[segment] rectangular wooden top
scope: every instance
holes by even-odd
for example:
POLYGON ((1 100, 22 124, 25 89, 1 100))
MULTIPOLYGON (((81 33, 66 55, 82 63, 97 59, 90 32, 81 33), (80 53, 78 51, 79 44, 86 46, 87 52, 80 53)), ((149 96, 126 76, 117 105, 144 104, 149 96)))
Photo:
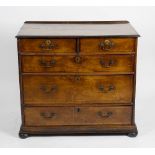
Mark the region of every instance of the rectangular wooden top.
POLYGON ((28 21, 24 23, 16 37, 19 38, 39 38, 56 37, 54 38, 63 37, 139 37, 139 35, 131 25, 128 21, 28 21))

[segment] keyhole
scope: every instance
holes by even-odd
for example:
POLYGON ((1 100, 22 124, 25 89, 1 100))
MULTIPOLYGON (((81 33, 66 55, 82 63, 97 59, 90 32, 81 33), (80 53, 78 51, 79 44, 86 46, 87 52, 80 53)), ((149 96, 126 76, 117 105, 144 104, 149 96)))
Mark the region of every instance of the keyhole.
POLYGON ((80 112, 80 108, 76 108, 76 111, 79 112, 80 112))

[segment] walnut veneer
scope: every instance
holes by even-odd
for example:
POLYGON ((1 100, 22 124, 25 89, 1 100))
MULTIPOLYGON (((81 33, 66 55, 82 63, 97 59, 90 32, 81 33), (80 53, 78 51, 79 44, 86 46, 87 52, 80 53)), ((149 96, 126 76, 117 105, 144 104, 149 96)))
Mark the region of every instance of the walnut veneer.
POLYGON ((57 22, 29 21, 24 23, 24 24, 17 36, 19 63, 19 73, 20 85, 21 101, 22 123, 19 135, 21 138, 25 138, 31 135, 74 134, 126 134, 130 136, 137 136, 137 129, 135 123, 135 95, 136 73, 137 38, 140 37, 128 21, 96 21, 80 22, 76 21, 72 22, 57 22))

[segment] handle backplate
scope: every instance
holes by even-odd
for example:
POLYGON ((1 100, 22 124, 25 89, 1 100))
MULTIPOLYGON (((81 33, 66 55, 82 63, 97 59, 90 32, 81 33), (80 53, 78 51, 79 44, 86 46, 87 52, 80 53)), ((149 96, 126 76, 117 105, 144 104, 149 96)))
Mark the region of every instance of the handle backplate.
POLYGON ((55 118, 56 117, 56 113, 50 112, 41 112, 40 114, 43 118, 50 119, 55 118))
POLYGON ((48 68, 53 67, 55 66, 56 62, 56 61, 57 60, 53 59, 46 61, 48 60, 41 59, 39 62, 40 66, 48 68))
POLYGON ((41 49, 46 50, 52 50, 58 47, 57 46, 54 42, 50 41, 52 40, 46 39, 48 40, 43 41, 40 46, 41 49))
POLYGON ((115 86, 112 84, 111 84, 107 86, 106 84, 106 86, 102 84, 101 83, 98 87, 99 91, 105 93, 111 92, 111 91, 115 90, 115 86))
POLYGON ((41 85, 40 88, 43 92, 47 94, 56 92, 58 88, 58 86, 56 85, 46 86, 48 85, 41 85))
POLYGON ((104 58, 101 58, 100 61, 101 66, 105 68, 109 68, 115 65, 116 61, 114 59, 104 60, 104 58))
POLYGON ((101 50, 106 50, 104 51, 108 50, 112 49, 112 48, 114 45, 114 43, 110 40, 107 39, 105 40, 104 41, 99 43, 99 46, 101 50))
POLYGON ((108 117, 112 116, 113 113, 111 111, 107 112, 104 112, 101 111, 97 112, 97 114, 99 117, 106 118, 110 118, 108 117))

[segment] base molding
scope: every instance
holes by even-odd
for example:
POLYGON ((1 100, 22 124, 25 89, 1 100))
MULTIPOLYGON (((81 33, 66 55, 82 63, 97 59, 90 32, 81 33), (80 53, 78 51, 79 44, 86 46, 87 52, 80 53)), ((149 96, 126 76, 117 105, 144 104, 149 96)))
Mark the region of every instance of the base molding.
POLYGON ((86 126, 82 125, 70 126, 62 126, 38 127, 33 127, 21 126, 19 133, 19 137, 22 138, 26 138, 32 136, 40 136, 65 135, 126 135, 130 137, 136 137, 138 133, 136 125, 135 124, 133 125, 92 125, 86 126))

